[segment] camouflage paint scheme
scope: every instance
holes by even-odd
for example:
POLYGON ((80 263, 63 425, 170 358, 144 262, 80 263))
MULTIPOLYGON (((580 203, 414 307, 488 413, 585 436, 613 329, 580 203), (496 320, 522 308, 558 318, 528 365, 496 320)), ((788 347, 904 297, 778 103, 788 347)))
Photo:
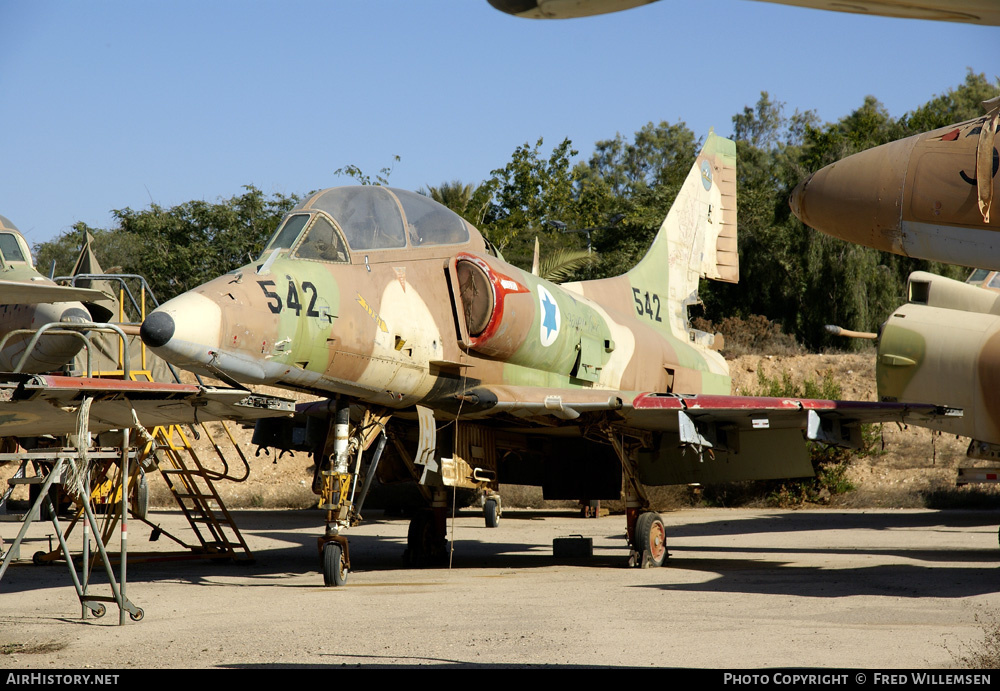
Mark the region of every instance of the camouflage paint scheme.
MULTIPOLYGON (((644 563, 652 539, 653 564, 663 559, 662 524, 646 507, 643 485, 812 475, 804 438, 855 447, 861 421, 935 415, 933 407, 733 397, 725 359, 713 348, 715 337, 691 328, 686 309, 696 302, 699 277, 737 282, 735 143, 710 133, 645 258, 629 272, 616 278, 556 285, 509 264, 466 221, 424 196, 378 187, 333 188, 315 193, 287 215, 260 259, 167 302, 148 316, 141 329, 142 340, 158 355, 176 365, 233 383, 277 385, 331 398, 306 407, 303 417, 316 416, 293 430, 258 426, 256 440, 268 445, 313 450, 318 459, 314 488, 328 512, 328 533, 319 541, 324 554, 332 542, 348 565, 347 543, 338 532, 360 518, 353 496, 362 474, 361 454, 386 430, 390 460, 377 466, 380 480, 416 479, 437 513, 430 525, 415 517, 409 540, 411 555, 432 542, 443 546, 445 487, 474 488, 497 507, 496 481, 542 485, 547 497, 583 499, 620 498, 624 484, 630 536, 638 535, 633 557, 644 563)), ((386 440, 383 435, 368 468, 378 463, 386 440)))
POLYGON ((988 114, 975 120, 959 123, 860 152, 817 171, 795 188, 789 201, 794 214, 807 225, 838 238, 896 254, 968 266, 1000 268, 1000 214, 990 212, 996 193, 1000 156, 995 145, 1000 101, 987 102, 988 114))
MULTIPOLYGON (((987 268, 1000 268, 1000 215, 994 207, 1000 161, 996 138, 1000 113, 1000 98, 985 102, 987 115, 870 149, 823 168, 798 185, 789 201, 793 212, 805 223, 830 235, 892 253, 924 259, 987 268)), ((879 399, 887 402, 928 401, 965 410, 961 418, 936 418, 927 426, 971 438, 970 455, 997 456, 1000 433, 1000 310, 997 292, 923 272, 914 272, 908 279, 907 303, 895 310, 879 331, 877 376, 879 399)))
MULTIPOLYGON (((1000 25, 1000 8, 994 0, 853 0, 848 3, 838 0, 762 0, 769 2, 801 7, 879 16, 947 21, 991 25, 1000 25)), ((537 19, 562 19, 597 15, 620 11, 651 3, 657 0, 488 0, 493 7, 504 12, 521 17, 537 19)))
POLYGON ((893 312, 881 329, 878 347, 877 380, 880 399, 891 402, 923 400, 963 408, 963 418, 932 420, 927 426, 949 433, 973 438, 970 454, 985 445, 1000 445, 1000 295, 992 291, 925 272, 915 272, 910 275, 907 288, 908 302, 893 312))
MULTIPOLYGON (((0 338, 17 329, 37 329, 52 322, 75 323, 90 321, 90 315, 80 301, 102 299, 104 294, 94 290, 59 286, 35 270, 27 243, 20 232, 9 219, 0 215, 0 338)), ((82 348, 84 342, 74 336, 54 335, 43 337, 30 355, 21 363, 22 355, 31 335, 16 335, 7 340, 0 352, 0 371, 11 371, 20 363, 20 371, 27 373, 50 372, 69 362, 82 348)))
MULTIPOLYGON (((661 231, 645 259, 628 274, 611 279, 558 286, 503 261, 474 228, 449 212, 448 222, 459 222, 468 240, 452 244, 414 244, 396 249, 349 249, 349 256, 335 262, 301 258, 301 246, 310 240, 304 232, 294 248, 267 249, 261 259, 168 302, 154 312, 171 315, 175 327, 168 344, 147 340, 155 352, 177 365, 209 374, 219 370, 242 383, 278 385, 321 394, 338 393, 399 410, 420 403, 433 405, 449 399, 473 382, 525 387, 729 394, 730 382, 724 358, 711 348, 713 336, 692 330, 687 324, 686 305, 695 302, 699 272, 730 281, 738 280, 735 226, 735 153, 730 141, 711 136, 684 186, 701 192, 685 207, 681 200, 664 223, 678 226, 674 232, 661 231), (486 327, 478 329, 463 312, 479 308, 490 315, 486 327), (708 247, 696 253, 684 247, 708 247)), ((339 225, 345 223, 324 210, 325 201, 343 187, 314 193, 289 215, 319 214, 339 225)), ((372 188, 367 194, 403 195, 412 193, 372 188)))

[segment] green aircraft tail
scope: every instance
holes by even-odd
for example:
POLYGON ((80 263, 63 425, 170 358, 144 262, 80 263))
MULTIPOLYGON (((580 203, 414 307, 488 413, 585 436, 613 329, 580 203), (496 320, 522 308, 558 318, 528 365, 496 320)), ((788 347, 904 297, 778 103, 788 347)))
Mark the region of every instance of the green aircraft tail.
POLYGON ((688 334, 687 340, 700 342, 709 347, 713 336, 689 328, 687 311, 690 305, 699 303, 698 282, 701 277, 734 283, 739 281, 739 264, 737 248, 736 149, 734 141, 717 136, 711 131, 645 257, 626 275, 630 282, 637 310, 648 312, 654 326, 676 337, 688 334))

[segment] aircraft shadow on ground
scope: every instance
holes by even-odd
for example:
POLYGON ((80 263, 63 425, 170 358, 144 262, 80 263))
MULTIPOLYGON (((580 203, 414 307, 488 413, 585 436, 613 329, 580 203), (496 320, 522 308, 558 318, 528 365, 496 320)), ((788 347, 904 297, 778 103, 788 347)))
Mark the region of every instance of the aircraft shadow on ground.
MULTIPOLYGON (((500 663, 488 663, 479 664, 467 661, 427 657, 395 656, 331 655, 334 661, 311 662, 307 664, 268 664, 270 663, 219 666, 225 669, 243 669, 247 670, 270 669, 313 669, 330 666, 339 670, 364 669, 385 669, 389 667, 395 669, 604 669, 615 670, 646 669, 638 666, 607 665, 500 663), (397 660, 410 660, 410 663, 399 664, 397 660), (369 661, 361 663, 355 661, 362 658, 369 661)), ((328 656, 320 653, 321 660, 328 656)))
MULTIPOLYGON (((997 520, 995 513, 983 511, 897 512, 874 513, 825 511, 800 513, 786 512, 684 524, 667 525, 670 558, 659 583, 636 586, 680 591, 769 593, 819 597, 841 597, 853 595, 881 595, 901 597, 958 597, 995 592, 996 567, 991 564, 1000 560, 1000 551, 995 548, 960 548, 823 546, 820 534, 814 546, 719 546, 677 545, 675 540, 786 532, 845 530, 930 530, 943 533, 982 526, 992 533, 997 520), (826 567, 797 565, 787 557, 794 554, 841 555, 905 558, 931 565, 901 564, 838 568, 835 561, 826 567), (696 583, 681 583, 669 574, 677 569, 717 574, 715 578, 696 583), (934 566, 941 562, 971 564, 961 568, 934 566)), ((316 574, 316 584, 287 583, 289 587, 323 587, 316 537, 322 532, 321 514, 314 511, 259 511, 240 511, 236 517, 257 559, 252 565, 200 559, 142 563, 138 558, 129 561, 129 584, 151 583, 166 580, 221 587, 282 586, 289 576, 316 574), (255 535, 281 544, 268 548, 254 548, 255 535), (243 582, 233 585, 228 578, 238 578, 243 582), (302 533, 303 527, 316 528, 302 533)), ((453 557, 453 569, 533 569, 565 564, 586 568, 623 568, 628 555, 623 531, 594 537, 599 544, 593 558, 561 562, 553 559, 551 543, 490 542, 486 527, 460 526, 453 557)), ((391 537, 367 534, 350 534, 350 548, 356 574, 406 569, 402 557, 406 545, 397 524, 404 519, 375 517, 369 524, 394 523, 391 537)), ((64 562, 43 567, 21 566, 10 570, 0 585, 0 592, 16 592, 72 585, 64 562)), ((552 517, 552 513, 510 512, 503 519, 516 537, 516 523, 552 517)), ((98 565, 92 579, 95 587, 107 587, 104 572, 98 565)), ((144 548, 141 539, 129 542, 134 555, 144 548)), ((424 569, 429 579, 442 566, 424 569)), ((566 533, 564 526, 552 531, 552 538, 566 533)), ((588 532, 585 521, 581 519, 581 532, 588 532)), ((475 514, 467 511, 459 515, 465 518, 475 514)))

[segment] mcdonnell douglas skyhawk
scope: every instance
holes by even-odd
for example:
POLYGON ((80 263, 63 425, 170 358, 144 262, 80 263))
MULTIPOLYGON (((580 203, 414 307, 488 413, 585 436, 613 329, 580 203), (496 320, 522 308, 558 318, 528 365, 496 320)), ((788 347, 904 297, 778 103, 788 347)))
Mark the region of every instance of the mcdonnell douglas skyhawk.
POLYGON ((327 400, 304 407, 294 422, 259 423, 255 438, 262 445, 313 450, 317 462, 313 486, 327 515, 327 531, 319 540, 327 584, 344 584, 351 562, 344 530, 357 522, 372 481, 416 480, 429 506, 411 520, 407 554, 412 564, 433 561, 445 553, 445 516, 452 487, 480 492, 489 526, 501 517, 497 482, 543 486, 546 497, 592 500, 625 496, 632 565, 657 566, 666 558, 664 522, 648 508, 646 486, 811 476, 807 440, 857 447, 863 421, 924 420, 945 412, 932 406, 732 396, 727 364, 716 348, 714 335, 691 328, 687 309, 696 302, 699 277, 738 281, 735 142, 710 134, 644 259, 628 273, 614 278, 557 285, 507 263, 475 227, 424 195, 378 186, 330 188, 312 194, 285 217, 259 259, 169 301, 148 316, 140 331, 145 343, 170 363, 229 382, 278 386, 318 394, 327 400))

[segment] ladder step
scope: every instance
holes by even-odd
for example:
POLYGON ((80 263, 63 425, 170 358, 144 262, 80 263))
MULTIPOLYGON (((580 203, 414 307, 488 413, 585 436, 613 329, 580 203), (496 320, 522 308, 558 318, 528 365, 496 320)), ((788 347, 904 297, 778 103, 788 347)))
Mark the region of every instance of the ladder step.
POLYGON ((215 491, 213 482, 220 478, 220 474, 204 469, 195 452, 187 444, 186 438, 182 437, 183 445, 179 447, 165 444, 159 445, 157 458, 168 455, 170 468, 161 467, 168 464, 163 461, 157 468, 166 481, 179 505, 203 547, 194 549, 207 555, 223 557, 242 562, 253 562, 254 558, 234 521, 226 516, 226 508, 222 500, 215 491), (184 452, 191 455, 186 462, 184 452), (172 481, 171 476, 179 478, 172 481))
POLYGON ((206 516, 204 517, 193 517, 191 520, 198 523, 210 524, 212 523, 217 524, 221 526, 229 526, 232 524, 223 518, 217 518, 210 516, 206 516))
MULTIPOLYGON (((28 485, 43 484, 46 480, 48 476, 34 476, 32 477, 26 477, 20 478, 12 477, 8 479, 8 485, 28 485)), ((52 482, 54 484, 61 484, 58 478, 52 482)))

